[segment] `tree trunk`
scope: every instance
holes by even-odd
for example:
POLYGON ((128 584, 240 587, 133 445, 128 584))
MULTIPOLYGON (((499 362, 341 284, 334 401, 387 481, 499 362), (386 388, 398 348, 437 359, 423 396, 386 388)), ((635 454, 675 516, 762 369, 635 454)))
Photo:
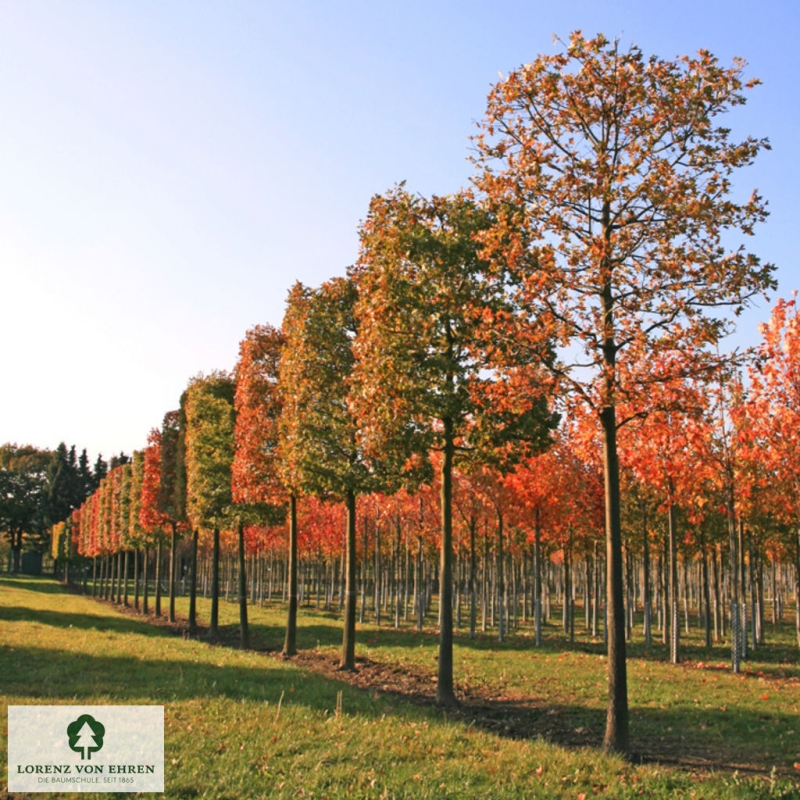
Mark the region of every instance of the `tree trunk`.
POLYGON ((149 549, 145 547, 144 552, 143 575, 143 614, 149 614, 149 604, 148 606, 149 594, 149 549))
POLYGON ((296 496, 292 493, 289 498, 289 537, 288 560, 288 608, 286 632, 282 655, 287 658, 296 655, 298 595, 297 542, 297 519, 296 496))
POLYGON ((129 559, 130 551, 126 549, 124 555, 124 574, 123 597, 123 605, 128 608, 129 602, 128 598, 129 594, 129 559))
POLYGON ((189 634, 194 636, 197 632, 197 564, 198 542, 198 531, 195 527, 192 532, 192 540, 190 560, 190 565, 189 608, 189 634))
POLYGON ((535 645, 539 648, 542 644, 542 607, 541 598, 542 594, 541 577, 541 547, 540 510, 538 505, 535 510, 534 523, 534 560, 533 571, 534 621, 535 645))
POLYGON ((211 601, 210 622, 208 634, 210 639, 214 639, 218 636, 219 616, 219 599, 220 555, 220 532, 218 527, 215 527, 213 533, 213 541, 211 575, 211 601))
POLYGON ((498 613, 498 642, 503 641, 505 623, 504 614, 504 577, 503 526, 504 521, 502 512, 498 508, 497 513, 497 540, 496 563, 496 586, 494 595, 498 613))
POLYGON ((177 526, 172 522, 171 531, 169 571, 169 622, 175 622, 176 618, 175 608, 176 602, 176 570, 177 526))
POLYGON ((671 663, 676 664, 680 661, 679 647, 680 627, 678 593, 677 541, 677 529, 676 506, 671 502, 668 513, 669 543, 669 599, 670 653, 671 663))
POLYGON ((380 546, 380 524, 376 522, 375 529, 374 574, 374 602, 375 624, 380 627, 381 621, 381 569, 380 546))
POLYGON ((355 669, 355 641, 357 602, 357 563, 356 540, 357 536, 356 521, 356 499, 354 491, 348 491, 346 495, 346 553, 345 576, 345 606, 342 650, 339 669, 351 671, 355 669))
POLYGON ((619 469, 617 449, 615 406, 610 405, 602 410, 605 504, 607 581, 608 651, 608 703, 606 729, 603 746, 606 751, 627 754, 629 750, 629 735, 625 627, 623 592, 619 469))
POLYGON ((395 628, 400 629, 402 595, 402 580, 403 560, 401 534, 401 519, 399 513, 396 522, 396 546, 395 583, 395 628))
POLYGON ((134 549, 134 564, 133 568, 134 574, 134 608, 139 612, 140 604, 140 567, 139 563, 140 559, 140 551, 138 547, 134 549))
POLYGON ((647 512, 645 504, 641 503, 641 510, 643 545, 643 603, 644 615, 643 630, 645 641, 645 651, 648 652, 652 649, 651 608, 650 577, 650 563, 649 540, 647 525, 647 512))
POLYGON ((161 616, 161 598, 162 594, 161 587, 161 576, 162 546, 160 540, 156 545, 155 562, 155 616, 161 616))
POLYGON ((452 603, 452 474, 454 451, 453 421, 447 417, 443 420, 444 430, 444 448, 441 472, 441 525, 440 592, 441 621, 436 701, 438 705, 448 707, 456 705, 453 683, 453 626, 452 603))
POLYGON ((243 524, 239 521, 238 528, 238 596, 240 616, 240 641, 242 649, 250 649, 247 604, 247 588, 245 564, 245 551, 244 528, 243 524))
POLYGON ((469 635, 470 639, 474 639, 476 632, 476 620, 477 608, 476 603, 477 599, 476 594, 476 561, 475 536, 476 520, 474 516, 470 516, 469 524, 470 542, 469 584, 470 604, 470 631, 469 635))
POLYGON ((739 568, 737 550, 737 543, 732 476, 728 475, 729 482, 727 504, 729 536, 730 560, 730 598, 731 620, 731 667, 733 673, 740 673, 740 645, 741 632, 740 619, 739 586, 738 578, 739 568))
POLYGON ((711 621, 710 615, 711 611, 710 586, 707 548, 704 533, 701 526, 700 533, 700 540, 702 560, 701 562, 703 575, 702 578, 702 585, 704 612, 703 623, 704 621, 704 642, 706 648, 711 648, 712 644, 711 621))

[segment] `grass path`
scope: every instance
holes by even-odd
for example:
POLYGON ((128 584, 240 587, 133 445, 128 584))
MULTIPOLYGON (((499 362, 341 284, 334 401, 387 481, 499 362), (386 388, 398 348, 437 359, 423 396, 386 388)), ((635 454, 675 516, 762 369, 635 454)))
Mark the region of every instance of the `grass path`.
MULTIPOLYGON (((305 654, 296 662, 286 662, 269 652, 282 642, 283 611, 276 608, 251 608, 255 652, 189 640, 90 598, 67 593, 49 579, 2 577, 0 581, 0 705, 37 704, 163 704, 165 708, 166 797, 173 798, 540 798, 643 797, 732 798, 800 796, 792 764, 800 759, 800 676, 796 654, 783 639, 748 663, 745 676, 733 676, 724 670, 724 647, 708 653, 687 641, 690 663, 677 668, 631 649, 630 684, 633 744, 643 753, 753 768, 763 775, 647 764, 636 766, 602 756, 594 746, 601 735, 605 702, 605 670, 600 643, 584 637, 570 651, 552 628, 542 649, 536 651, 523 631, 499 645, 486 634, 473 642, 459 636, 456 646, 456 677, 465 700, 461 713, 448 717, 425 704, 435 670, 436 640, 434 634, 362 625, 357 652, 361 668, 354 677, 331 671, 342 633, 335 615, 303 610, 298 641, 305 654)), ((235 626, 236 606, 222 603, 222 625, 235 626)), ((6 765, 7 733, 3 732, 0 757, 6 765)))

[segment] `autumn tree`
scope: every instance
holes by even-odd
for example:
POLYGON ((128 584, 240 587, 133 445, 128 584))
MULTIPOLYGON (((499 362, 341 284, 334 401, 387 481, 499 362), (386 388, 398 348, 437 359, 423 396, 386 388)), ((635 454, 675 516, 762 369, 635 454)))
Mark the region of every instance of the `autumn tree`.
MULTIPOLYGON (((142 486, 144 478, 144 451, 134 451, 132 455, 128 506, 129 512, 126 542, 128 546, 134 548, 134 608, 139 611, 140 605, 140 557, 145 538, 145 534, 141 526, 140 517, 141 508, 142 486)), ((144 565, 144 584, 143 611, 147 614, 147 563, 145 558, 144 565)), ((82 521, 82 527, 86 523, 82 521)))
POLYGON ((474 237, 490 220, 466 195, 426 199, 409 194, 401 185, 384 196, 375 196, 360 231, 360 256, 352 275, 360 290, 356 314, 359 326, 355 347, 357 356, 351 402, 359 416, 361 440, 367 452, 405 462, 406 470, 431 471, 430 454, 439 452, 441 531, 440 570, 440 643, 436 702, 443 705, 454 705, 452 647, 453 643, 452 594, 453 545, 452 540, 452 474, 457 461, 480 455, 492 461, 511 442, 541 443, 551 422, 534 377, 514 383, 525 371, 521 354, 502 381, 493 370, 501 356, 510 356, 508 343, 492 339, 493 320, 507 312, 502 288, 485 280, 487 264, 480 258, 474 237))
POLYGON ((284 398, 280 447, 284 473, 291 477, 290 482, 306 494, 331 496, 344 499, 347 511, 344 628, 340 669, 355 669, 356 577, 356 497, 374 485, 373 477, 364 460, 357 439, 357 421, 348 404, 350 379, 354 362, 352 345, 357 325, 354 312, 357 296, 356 285, 350 279, 334 278, 315 290, 296 283, 290 292, 283 328, 286 332, 286 342, 280 366, 281 393, 284 398))
POLYGON ((143 468, 139 514, 139 523, 146 536, 145 545, 145 584, 147 584, 148 552, 150 544, 155 546, 154 568, 155 612, 157 616, 161 616, 161 574, 162 548, 165 542, 168 519, 161 506, 161 446, 162 438, 160 429, 152 428, 148 436, 147 445, 143 452, 143 468))
POLYGON ((234 452, 234 383, 232 377, 224 371, 216 371, 207 376, 199 375, 191 380, 187 389, 185 406, 186 422, 186 436, 187 514, 192 525, 200 529, 213 531, 210 637, 216 637, 218 633, 219 609, 219 578, 220 530, 227 528, 231 521, 231 468, 234 452))
MULTIPOLYGON (((232 466, 232 499, 236 505, 239 561, 239 595, 242 647, 249 647, 247 616, 244 552, 244 524, 274 525, 281 520, 280 507, 286 503, 287 495, 280 478, 277 452, 281 406, 278 385, 278 370, 284 343, 283 332, 268 325, 259 325, 250 329, 240 344, 239 357, 235 370, 235 450, 232 466)), ((296 628, 296 606, 293 619, 287 627, 296 628)))
POLYGON ((627 753, 629 746, 617 444, 617 406, 628 391, 647 392, 647 385, 626 386, 619 375, 629 348, 654 360, 691 342, 703 349, 689 371, 707 370, 711 349, 731 327, 715 310, 744 308, 753 296, 773 286, 772 270, 743 248, 726 249, 732 233, 752 234, 755 223, 766 218, 765 204, 755 191, 744 203, 732 198, 731 174, 752 162, 768 141, 749 137, 737 142, 714 118, 745 102, 743 91, 758 81, 743 81, 745 62, 738 58, 726 69, 707 50, 672 61, 646 56, 634 45, 626 51, 601 35, 588 40, 576 31, 559 54, 537 57, 493 86, 481 132, 476 138, 477 183, 497 217, 484 242, 508 284, 514 286, 521 311, 515 336, 526 337, 534 352, 543 335, 574 348, 557 369, 565 387, 584 399, 601 421, 605 476, 609 619, 609 700, 604 748, 627 753))
MULTIPOLYGON (((753 454, 767 469, 774 485, 774 512, 777 518, 790 526, 789 550, 795 557, 795 595, 800 599, 800 315, 795 294, 790 300, 780 299, 774 307, 769 321, 761 326, 762 342, 758 349, 757 360, 750 370, 751 396, 747 405, 747 418, 743 438, 753 454)), ((796 617, 797 641, 800 646, 800 602, 796 617)))
POLYGON ((177 587, 177 554, 178 534, 185 528, 186 518, 185 475, 185 436, 181 425, 182 415, 179 409, 165 413, 160 434, 160 480, 158 496, 158 505, 164 523, 170 530, 169 584, 169 622, 175 622, 175 607, 177 587))
MULTIPOLYGON (((686 381, 665 380, 653 382, 649 395, 636 405, 638 409, 649 408, 649 413, 638 416, 619 433, 621 464, 630 468, 641 483, 657 492, 667 516, 667 549, 669 557, 666 583, 669 611, 665 624, 669 628, 670 658, 676 665, 680 660, 680 630, 678 584, 678 545, 681 539, 679 527, 679 509, 683 508, 692 523, 700 520, 698 495, 705 490, 703 462, 697 445, 702 433, 706 403, 703 384, 692 384, 686 381)), ((665 369, 663 361, 648 364, 648 370, 655 379, 665 369)))

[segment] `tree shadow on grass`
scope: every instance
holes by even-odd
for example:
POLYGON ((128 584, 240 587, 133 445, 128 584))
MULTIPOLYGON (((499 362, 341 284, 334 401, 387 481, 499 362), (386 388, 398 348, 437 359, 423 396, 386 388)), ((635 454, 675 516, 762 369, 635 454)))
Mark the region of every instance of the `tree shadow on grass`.
POLYGON ((64 590, 63 587, 51 578, 43 576, 34 576, 18 574, 6 574, 0 576, 0 588, 7 587, 5 588, 34 591, 39 593, 52 594, 63 594, 64 590))
POLYGON ((61 612, 43 609, 33 609, 25 607, 0 607, 0 621, 32 623, 61 628, 103 632, 113 632, 122 634, 131 633, 146 636, 169 636, 173 634, 166 628, 147 624, 146 618, 135 619, 120 615, 99 615, 71 612, 61 612))
MULTIPOLYGON (((337 706, 337 693, 345 691, 347 712, 379 717, 386 711, 369 693, 361 691, 343 681, 306 670, 292 663, 252 654, 247 657, 250 663, 218 664, 208 660, 196 661, 190 657, 175 658, 174 651, 160 659, 141 655, 101 655, 79 651, 58 650, 39 646, 10 647, 3 644, 0 648, 0 674, 2 678, 2 692, 13 705, 16 698, 46 702, 107 702, 111 704, 162 703, 166 704, 190 700, 228 699, 239 702, 245 701, 277 703, 284 694, 283 705, 301 705, 318 712, 334 712, 337 706)), ((182 647, 206 647, 200 644, 186 642, 182 647)), ((219 649, 221 659, 229 654, 219 649)))
MULTIPOLYGON (((759 713, 738 709, 697 709, 687 708, 659 709, 638 707, 631 710, 632 760, 642 763, 665 763, 703 773, 722 770, 768 775, 772 772, 795 777, 793 742, 799 716, 791 713, 759 713), (780 741, 779 731, 789 736, 785 744, 780 741)), ((583 706, 549 702, 545 699, 527 696, 509 697, 485 687, 462 685, 455 688, 460 704, 454 709, 438 710, 439 714, 501 737, 520 740, 541 739, 566 748, 601 748, 605 729, 605 710, 583 706)), ((298 655, 295 663, 327 675, 338 674, 351 685, 371 693, 373 698, 392 703, 391 698, 429 708, 435 708, 436 681, 433 675, 402 668, 395 664, 358 658, 355 673, 335 673, 337 661, 324 653, 305 651, 298 655)))

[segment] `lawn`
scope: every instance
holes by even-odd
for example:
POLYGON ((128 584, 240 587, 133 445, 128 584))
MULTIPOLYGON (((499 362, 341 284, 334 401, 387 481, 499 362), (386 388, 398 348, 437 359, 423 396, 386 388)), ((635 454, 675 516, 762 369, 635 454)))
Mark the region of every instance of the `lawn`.
MULTIPOLYGON (((648 797, 727 798, 800 796, 794 763, 800 760, 800 672, 791 624, 767 631, 769 644, 748 658, 743 675, 730 675, 724 644, 706 651, 696 636, 685 639, 685 663, 669 665, 663 645, 646 655, 636 637, 630 647, 629 682, 632 739, 637 764, 600 754, 605 711, 605 667, 602 642, 579 633, 570 645, 555 625, 547 627, 543 648, 536 649, 526 627, 508 635, 502 645, 488 632, 471 641, 464 633, 457 636, 455 658, 460 711, 446 715, 431 706, 438 646, 434 631, 360 625, 356 675, 334 672, 341 632, 338 615, 307 608, 300 610, 299 658, 286 662, 276 654, 283 637, 284 610, 279 607, 250 608, 254 651, 191 640, 166 626, 153 624, 100 601, 67 592, 49 578, 0 577, 0 704, 164 704, 165 712, 166 797, 252 798, 532 798, 648 797)), ((222 603, 223 642, 235 643, 236 605, 222 603)), ((0 738, 4 766, 7 738, 0 738)), ((201 620, 208 606, 201 600, 201 620)))

